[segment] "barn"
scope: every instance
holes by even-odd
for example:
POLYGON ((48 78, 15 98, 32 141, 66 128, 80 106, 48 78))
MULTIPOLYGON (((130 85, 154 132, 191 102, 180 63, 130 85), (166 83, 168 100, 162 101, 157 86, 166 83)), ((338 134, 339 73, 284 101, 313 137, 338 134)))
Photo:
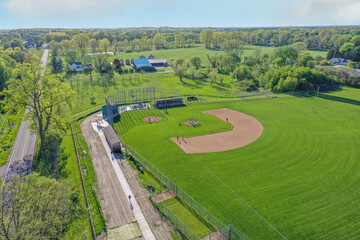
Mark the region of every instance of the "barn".
POLYGON ((103 129, 103 132, 108 143, 110 147, 112 152, 120 152, 121 150, 121 143, 120 139, 111 125, 110 125, 103 129))
POLYGON ((154 67, 166 67, 168 63, 166 59, 162 58, 160 59, 150 59, 148 60, 150 64, 154 67))
POLYGON ((152 68, 154 67, 150 64, 148 59, 134 59, 132 60, 133 68, 134 68, 138 70, 141 69, 147 69, 152 68))

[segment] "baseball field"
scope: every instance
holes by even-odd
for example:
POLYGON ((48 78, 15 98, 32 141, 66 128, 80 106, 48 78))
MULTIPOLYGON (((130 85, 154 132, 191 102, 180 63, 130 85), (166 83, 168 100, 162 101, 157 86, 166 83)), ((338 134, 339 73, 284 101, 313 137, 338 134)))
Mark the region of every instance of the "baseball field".
POLYGON ((279 98, 268 98, 222 103, 198 104, 168 109, 166 114, 163 110, 149 109, 123 113, 115 126, 122 139, 214 215, 226 224, 232 224, 251 239, 356 239, 360 234, 360 103, 357 99, 360 94, 360 89, 349 89, 331 94, 332 98, 286 96, 279 98), (202 141, 195 141, 202 149, 216 141, 217 135, 224 139, 216 144, 226 146, 242 139, 247 143, 239 148, 229 147, 224 152, 209 146, 208 152, 194 153, 197 146, 188 141, 200 136, 202 141), (236 119, 246 115, 250 119, 255 119, 260 125, 236 119), (220 116, 204 111, 221 110, 228 109, 220 116), (161 121, 153 122, 144 121, 149 117, 160 117, 161 121), (253 130, 258 132, 258 136, 246 140, 253 130), (227 141, 228 133, 234 138, 234 131, 238 131, 234 139, 227 141), (196 126, 184 124, 195 120, 196 126), (229 115, 235 112, 243 113, 244 115, 229 115), (184 147, 188 149, 193 149, 185 152, 184 147), (227 115, 232 116, 226 121, 227 115), (249 132, 248 127, 254 128, 249 132))

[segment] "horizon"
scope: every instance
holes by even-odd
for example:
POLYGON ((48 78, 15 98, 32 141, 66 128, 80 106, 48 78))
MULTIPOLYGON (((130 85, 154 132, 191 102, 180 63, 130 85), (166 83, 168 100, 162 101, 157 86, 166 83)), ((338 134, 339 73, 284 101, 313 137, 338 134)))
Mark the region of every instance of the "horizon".
POLYGON ((201 0, 196 1, 184 0, 153 0, 152 2, 143 0, 105 0, 100 2, 96 0, 49 0, 0 0, 0 28, 5 30, 20 29, 49 28, 79 29, 92 28, 144 28, 148 27, 155 28, 166 26, 177 28, 189 28, 196 26, 195 28, 277 28, 281 27, 346 26, 360 26, 360 3, 356 0, 345 0, 341 2, 333 0, 278 0, 270 2, 265 0, 246 1, 226 0, 219 4, 218 2, 201 0))

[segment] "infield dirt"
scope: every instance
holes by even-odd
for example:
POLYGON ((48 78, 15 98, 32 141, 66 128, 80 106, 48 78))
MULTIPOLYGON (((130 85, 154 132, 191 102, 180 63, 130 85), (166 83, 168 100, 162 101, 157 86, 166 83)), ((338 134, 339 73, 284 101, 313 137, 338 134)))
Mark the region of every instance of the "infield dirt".
POLYGON ((261 135, 263 131, 263 126, 258 120, 251 116, 240 112, 228 109, 216 109, 218 110, 204 111, 205 113, 213 115, 225 121, 234 126, 234 128, 230 131, 223 132, 199 136, 181 139, 173 138, 172 139, 184 152, 189 153, 199 153, 218 152, 225 151, 242 147, 249 144, 258 139, 261 135))

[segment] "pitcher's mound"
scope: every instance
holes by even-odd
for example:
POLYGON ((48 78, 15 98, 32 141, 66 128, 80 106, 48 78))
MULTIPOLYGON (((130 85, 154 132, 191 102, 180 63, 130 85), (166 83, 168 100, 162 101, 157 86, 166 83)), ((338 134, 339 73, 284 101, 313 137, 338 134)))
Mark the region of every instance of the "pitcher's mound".
POLYGON ((143 119, 144 121, 149 122, 157 122, 161 120, 161 117, 157 117, 151 116, 152 117, 147 117, 143 119))
POLYGON ((220 109, 216 110, 206 111, 204 113, 210 114, 215 116, 225 121, 234 126, 233 130, 229 131, 194 137, 186 138, 177 140, 177 138, 171 138, 184 152, 189 153, 199 153, 216 152, 225 151, 242 147, 249 144, 258 139, 261 135, 263 131, 263 126, 258 120, 253 117, 243 113, 236 111, 228 109, 220 109))

